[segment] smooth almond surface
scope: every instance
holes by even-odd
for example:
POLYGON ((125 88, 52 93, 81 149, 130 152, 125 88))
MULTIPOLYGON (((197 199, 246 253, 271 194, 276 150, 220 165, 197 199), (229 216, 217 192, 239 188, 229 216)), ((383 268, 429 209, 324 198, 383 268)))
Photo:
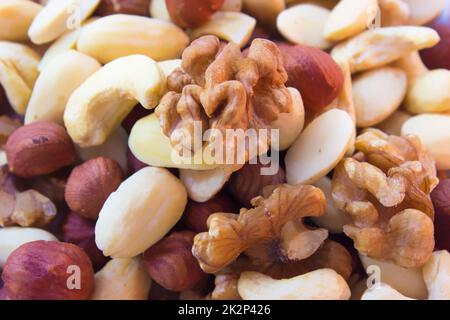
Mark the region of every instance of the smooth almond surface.
POLYGON ((28 30, 33 20, 42 8, 42 6, 32 1, 26 0, 2 0, 0 3, 0 40, 17 41, 24 41, 28 40, 28 30))
POLYGON ((446 0, 431 0, 433 1, 425 0, 402 0, 409 6, 410 10, 410 15, 409 19, 408 24, 421 25, 425 24, 429 22, 439 15, 440 12, 444 9, 446 0))

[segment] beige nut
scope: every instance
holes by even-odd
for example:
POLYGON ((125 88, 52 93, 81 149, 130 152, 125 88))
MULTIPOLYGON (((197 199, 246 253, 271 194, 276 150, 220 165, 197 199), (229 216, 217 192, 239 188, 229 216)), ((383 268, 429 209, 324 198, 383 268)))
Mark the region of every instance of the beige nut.
POLYGON ((42 8, 42 6, 34 2, 27 0, 2 0, 0 3, 0 40, 17 41, 24 41, 28 40, 28 30, 33 20, 42 8))
POLYGON ((155 61, 148 57, 141 55, 131 55, 112 61, 93 74, 72 94, 68 101, 64 115, 64 123, 73 141, 83 147, 88 147, 102 144, 112 132, 119 126, 122 121, 138 102, 144 107, 149 109, 155 107, 165 90, 165 77, 155 61))
POLYGON ((124 173, 128 172, 127 157, 128 139, 128 135, 126 131, 120 126, 108 137, 108 138, 104 143, 98 146, 83 148, 75 145, 77 153, 81 160, 86 161, 94 158, 101 157, 105 157, 117 161, 121 168, 124 173))
POLYGON ((401 129, 403 125, 411 116, 410 114, 406 112, 401 110, 397 110, 385 120, 377 125, 376 128, 380 129, 381 130, 390 135, 395 135, 400 136, 401 134, 401 129))
POLYGON ((25 115, 25 124, 45 120, 63 124, 63 117, 67 102, 72 93, 91 75, 102 67, 95 59, 74 50, 70 50, 56 57, 47 64, 40 74, 35 84, 25 115))
MULTIPOLYGON (((302 130, 304 126, 305 114, 304 106, 301 95, 297 89, 293 88, 288 88, 289 91, 293 100, 293 108, 292 112, 288 113, 282 113, 278 115, 278 119, 271 123, 272 128, 279 130, 279 142, 278 149, 282 151, 283 150, 287 150, 295 141, 302 130)), ((273 141, 272 144, 273 147, 273 141)))
POLYGON ((170 60, 166 60, 158 62, 158 65, 166 77, 168 77, 175 69, 180 68, 181 68, 182 60, 180 59, 172 59, 170 60))
POLYGON ((150 167, 146 167, 138 171, 123 182, 116 191, 109 196, 100 212, 95 229, 95 240, 98 247, 105 255, 115 258, 131 258, 143 252, 166 235, 181 217, 187 202, 187 194, 182 182, 165 169, 150 167))
POLYGON ((253 17, 260 23, 270 28, 275 28, 277 16, 281 12, 285 9, 285 1, 283 0, 259 1, 261 0, 243 0, 243 7, 246 12, 253 17))
POLYGON ((370 70, 358 75, 353 81, 353 98, 356 114, 356 123, 358 127, 368 127, 376 125, 389 117, 394 112, 398 109, 406 95, 407 89, 407 78, 405 72, 398 68, 388 67, 383 67, 378 69, 370 70))
POLYGON ((410 16, 407 24, 417 25, 421 25, 425 24, 429 22, 439 15, 442 10, 444 9, 446 0, 435 0, 431 1, 427 0, 402 0, 409 6, 410 10, 410 16))
POLYGON ((18 227, 8 227, 0 229, 0 268, 3 268, 9 255, 12 252, 20 246, 26 243, 39 240, 54 241, 59 241, 56 237, 47 231, 38 228, 18 227))
POLYGON ((299 136, 287 153, 285 159, 287 180, 289 184, 308 184, 313 183, 323 177, 336 166, 342 158, 354 139, 355 133, 355 127, 351 118, 347 112, 337 109, 333 109, 322 114, 312 121, 299 136))
POLYGON ((353 73, 379 67, 390 63, 412 52, 423 49, 432 47, 439 42, 440 38, 436 31, 427 27, 403 26, 379 28, 366 31, 334 47, 332 51, 332 55, 336 60, 349 62, 351 72, 353 73))
POLYGON ((343 226, 351 223, 350 217, 343 211, 338 209, 334 206, 334 202, 332 196, 332 186, 331 179, 327 177, 324 177, 314 183, 314 187, 315 186, 322 190, 326 198, 327 204, 325 214, 321 216, 311 218, 317 226, 327 229, 330 233, 343 233, 343 226))
POLYGON ((151 0, 150 3, 150 7, 149 12, 150 10, 150 16, 154 18, 161 19, 159 20, 171 21, 169 13, 166 6, 165 0, 151 0))
POLYGON ((16 43, 4 41, 0 41, 0 83, 4 90, 10 104, 16 112, 23 115, 25 112, 35 82, 38 76, 38 65, 40 58, 39 54, 30 48, 24 45, 16 43))
POLYGON ((255 272, 245 272, 241 273, 238 283, 238 290, 241 297, 245 300, 348 300, 350 297, 350 290, 345 280, 332 269, 320 269, 289 279, 276 280, 263 274, 255 272))
POLYGON ((95 58, 102 63, 107 63, 120 57, 137 54, 141 54, 149 57, 157 61, 178 58, 183 50, 189 44, 189 39, 185 32, 174 24, 170 22, 152 18, 146 17, 122 14, 115 14, 98 19, 82 30, 77 43, 78 50, 95 58))
POLYGON ((366 290, 363 295, 362 294, 361 300, 416 300, 405 296, 400 293, 388 285, 383 283, 377 283, 379 284, 375 284, 372 288, 366 290))
POLYGON ((142 259, 138 257, 133 258, 118 258, 110 260, 102 269, 95 274, 95 288, 90 300, 146 300, 148 296, 151 286, 151 280, 143 266, 142 259))
POLYGON ((367 29, 371 24, 378 10, 378 5, 377 0, 341 0, 332 10, 324 26, 323 34, 326 39, 333 41, 340 41, 355 35, 367 29))
POLYGON ((242 49, 248 42, 256 25, 256 20, 251 16, 238 12, 226 12, 220 11, 213 14, 208 22, 197 28, 192 30, 191 35, 191 40, 198 38, 205 35, 214 35, 221 39, 238 44, 242 49))
POLYGON ((50 42, 56 39, 68 30, 73 30, 79 28, 82 22, 91 15, 100 2, 100 0, 60 0, 56 1, 50 1, 39 13, 33 21, 28 31, 28 35, 32 42, 36 44, 42 44, 50 42))
POLYGON ((199 150, 193 157, 185 158, 181 157, 176 150, 172 148, 169 138, 163 133, 158 119, 154 113, 137 121, 134 125, 130 134, 129 143, 129 148, 137 159, 149 165, 160 167, 185 169, 204 170, 214 169, 218 167, 214 160, 208 157, 208 154, 203 152, 203 149, 199 150))
POLYGON ((395 264, 393 262, 377 260, 360 254, 360 259, 364 268, 370 275, 379 276, 378 280, 404 295, 416 299, 426 299, 427 295, 427 289, 422 274, 422 269, 417 267, 415 268, 404 268, 395 264), (376 269, 377 268, 377 274, 373 273, 376 269))
POLYGON ((287 9, 280 13, 277 18, 277 27, 279 32, 288 40, 293 43, 306 45, 322 49, 326 49, 332 46, 333 43, 323 37, 323 33, 325 22, 328 18, 330 13, 328 9, 312 4, 300 4, 287 9))
POLYGON ((402 0, 379 0, 380 11, 381 25, 384 26, 393 26, 406 25, 408 24, 408 20, 410 16, 410 9, 408 5, 402 0))
POLYGON ((197 202, 205 202, 209 200, 215 196, 222 188, 229 179, 231 175, 232 171, 226 171, 220 167, 216 169, 199 171, 200 170, 180 169, 180 179, 183 183, 186 188, 189 198, 197 202))
POLYGON ((43 70, 45 65, 54 58, 60 54, 72 49, 76 49, 76 44, 82 29, 87 26, 91 23, 98 19, 97 17, 92 17, 82 23, 81 28, 76 29, 74 30, 70 30, 66 32, 62 35, 50 45, 43 55, 38 67, 39 71, 43 70))
POLYGON ((450 253, 446 250, 442 250, 440 251, 434 251, 430 259, 423 268, 423 277, 428 289, 428 300, 450 300, 450 253))
POLYGON ((421 140, 423 145, 431 154, 436 162, 436 166, 438 170, 450 170, 450 148, 446 147, 450 145, 450 115, 438 114, 424 114, 412 117, 403 124, 401 131, 403 135, 410 134, 418 136, 421 140))

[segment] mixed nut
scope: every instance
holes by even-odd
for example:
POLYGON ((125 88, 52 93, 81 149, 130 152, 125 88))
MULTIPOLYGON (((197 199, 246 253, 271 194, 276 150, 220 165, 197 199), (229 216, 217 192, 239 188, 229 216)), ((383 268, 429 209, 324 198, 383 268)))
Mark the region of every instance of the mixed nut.
POLYGON ((197 299, 294 299, 373 300, 450 299, 450 110, 450 0, 391 0, 1 0, 0 5, 0 262, 2 284, 1 299, 90 299, 94 300, 197 299))

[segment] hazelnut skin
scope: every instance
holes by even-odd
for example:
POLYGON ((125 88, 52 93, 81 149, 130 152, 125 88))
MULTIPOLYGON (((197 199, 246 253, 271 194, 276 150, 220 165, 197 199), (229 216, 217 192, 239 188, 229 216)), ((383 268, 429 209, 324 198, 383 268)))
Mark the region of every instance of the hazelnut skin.
POLYGON ((123 180, 123 174, 119 164, 114 160, 103 157, 98 157, 89 160, 78 166, 73 169, 68 179, 65 192, 65 199, 70 209, 78 213, 86 218, 96 220, 101 209, 104 203, 111 193, 115 191, 123 180))
POLYGON ((435 188, 431 194, 431 198, 435 209, 435 218, 434 222, 435 228, 435 242, 436 250, 450 250, 450 179, 445 179, 440 181, 439 185, 435 188))
POLYGON ((179 26, 183 28, 193 28, 201 26, 209 20, 212 14, 221 8, 225 0, 166 0, 166 6, 172 21, 179 26))
POLYGON ((77 246, 72 244, 54 241, 44 241, 40 240, 27 243, 21 246, 12 252, 8 258, 3 270, 2 277, 6 291, 7 297, 12 300, 85 300, 89 298, 94 288, 94 275, 91 262, 85 252, 77 246))

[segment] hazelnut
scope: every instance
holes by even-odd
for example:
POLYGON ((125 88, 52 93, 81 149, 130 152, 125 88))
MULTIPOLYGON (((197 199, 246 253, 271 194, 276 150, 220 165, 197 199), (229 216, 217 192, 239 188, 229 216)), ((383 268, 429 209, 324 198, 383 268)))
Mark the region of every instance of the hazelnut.
POLYGON ((195 257, 192 255, 191 250, 195 233, 188 231, 182 231, 180 232, 175 232, 164 238, 153 246, 148 249, 144 252, 144 265, 148 273, 152 279, 166 289, 172 291, 185 291, 193 288, 207 276, 201 269, 195 257))
POLYGON ((96 13, 101 16, 105 16, 115 14, 125 14, 145 16, 149 16, 150 14, 149 7, 150 9, 150 0, 101 0, 99 5, 96 10, 96 13))
POLYGON ((268 186, 282 184, 286 182, 285 173, 284 169, 281 166, 275 175, 261 175, 261 169, 267 166, 259 163, 256 164, 246 164, 232 175, 228 183, 228 189, 231 194, 242 206, 251 207, 250 200, 255 197, 263 194, 263 189, 268 186))
POLYGON ((61 228, 62 232, 61 238, 65 242, 72 243, 82 248, 89 257, 92 263, 94 270, 98 270, 102 268, 108 260, 98 248, 95 242, 95 222, 85 218, 74 212, 70 212, 65 218, 61 228))
POLYGON ((440 181, 439 185, 435 188, 431 194, 431 196, 435 210, 435 218, 434 222, 435 228, 435 241, 436 249, 443 249, 450 250, 450 179, 446 179, 441 181, 440 181))
POLYGON ((305 105, 305 110, 315 114, 319 113, 337 97, 344 83, 344 78, 342 70, 330 55, 318 49, 301 45, 294 45, 282 42, 277 43, 283 58, 284 66, 288 74, 287 86, 293 87, 299 90, 305 105))
POLYGON ((10 255, 3 270, 2 277, 8 298, 15 300, 83 300, 88 299, 92 292, 94 287, 94 276, 91 262, 85 252, 77 246, 72 244, 53 241, 44 241, 41 240, 27 243, 21 246, 10 255))
POLYGON ((226 194, 220 193, 213 198, 205 202, 201 203, 189 200, 184 213, 184 223, 187 228, 197 233, 204 232, 208 230, 207 224, 207 220, 210 215, 217 212, 236 213, 239 211, 232 198, 226 194))
POLYGON ((71 210, 77 212, 84 217, 95 220, 97 217, 104 203, 110 194, 116 190, 122 181, 123 175, 122 171, 119 165, 116 161, 103 157, 99 157, 87 161, 73 169, 67 182, 65 194, 66 201, 71 210))
POLYGON ((19 176, 27 178, 39 175, 49 174, 61 168, 72 164, 75 160, 75 150, 71 139, 63 127, 55 123, 46 121, 41 121, 22 126, 16 130, 9 136, 5 149, 7 156, 8 164, 10 171, 19 176))
POLYGON ((132 174, 138 171, 143 168, 148 166, 148 165, 142 162, 134 156, 134 155, 128 147, 127 152, 127 161, 129 174, 132 174))
POLYGON ((224 0, 166 0, 166 5, 170 16, 172 21, 182 28, 193 28, 198 27, 208 21, 213 13, 217 11, 223 6, 224 0))

